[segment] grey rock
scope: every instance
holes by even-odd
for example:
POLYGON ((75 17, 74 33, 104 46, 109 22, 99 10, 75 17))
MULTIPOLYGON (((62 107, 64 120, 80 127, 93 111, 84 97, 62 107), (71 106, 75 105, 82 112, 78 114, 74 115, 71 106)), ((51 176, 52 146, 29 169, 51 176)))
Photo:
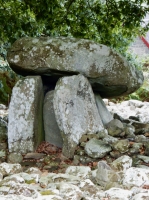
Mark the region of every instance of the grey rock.
POLYGON ((7 158, 7 162, 10 163, 21 163, 23 159, 23 156, 19 153, 17 153, 13 152, 15 153, 10 153, 7 158))
POLYGON ((61 197, 64 199, 72 199, 81 200, 83 197, 83 193, 79 188, 79 187, 70 183, 64 183, 64 182, 59 185, 59 190, 61 194, 61 197))
POLYGON ((133 192, 128 190, 116 187, 112 188, 108 190, 104 191, 106 192, 101 193, 101 197, 107 198, 105 197, 110 197, 111 200, 127 200, 131 199, 132 195, 133 197, 133 192))
POLYGON ((135 137, 135 141, 139 143, 146 144, 148 140, 144 135, 139 135, 135 137))
POLYGON ((131 119, 139 122, 139 117, 137 116, 129 116, 129 119, 131 119))
POLYGON ((113 118, 118 120, 122 122, 126 121, 125 120, 125 119, 116 113, 113 113, 113 118))
POLYGON ((79 186, 79 187, 83 193, 85 197, 85 199, 88 197, 92 198, 91 199, 96 196, 94 195, 97 194, 99 190, 99 186, 98 188, 90 179, 85 179, 83 182, 82 180, 79 186))
POLYGON ((22 168, 20 164, 10 164, 3 162, 5 163, 1 163, 0 166, 0 173, 4 175, 2 176, 7 176, 13 174, 18 173, 22 171, 22 168))
POLYGON ((133 143, 130 149, 129 150, 130 153, 132 154, 136 154, 140 153, 140 149, 144 146, 143 145, 142 143, 133 143))
POLYGON ((10 181, 7 186, 4 186, 0 187, 0 193, 2 194, 9 195, 7 194, 12 194, 12 193, 16 195, 22 195, 27 197, 31 197, 31 196, 35 195, 36 191, 35 190, 30 188, 30 187, 25 184, 21 184, 10 181), (7 187, 7 191, 6 189, 7 187))
POLYGON ((16 72, 25 75, 30 75, 34 74, 43 75, 62 76, 78 74, 80 73, 85 75, 91 83, 94 90, 99 93, 103 97, 111 97, 118 96, 131 93, 136 90, 142 85, 143 81, 143 73, 130 64, 126 59, 105 45, 99 44, 89 40, 70 38, 59 37, 55 38, 49 37, 44 37, 36 38, 26 37, 18 40, 13 44, 9 52, 7 58, 11 68, 16 72))
POLYGON ((137 155, 138 158, 146 163, 149 163, 149 157, 147 156, 141 155, 137 155))
POLYGON ((123 122, 125 134, 127 138, 135 138, 135 133, 134 135, 135 131, 135 127, 129 124, 124 124, 123 122))
POLYGON ((25 173, 23 172, 19 174, 21 178, 22 177, 23 178, 26 184, 35 184, 39 182, 40 175, 38 173, 34 174, 36 173, 31 174, 25 173))
POLYGON ((121 155, 122 157, 122 153, 118 152, 120 151, 111 151, 110 153, 111 157, 116 159, 120 157, 121 155))
POLYGON ((46 141, 56 146, 61 147, 63 146, 63 142, 62 137, 60 133, 60 130, 58 126, 55 118, 55 114, 53 105, 54 91, 49 91, 46 95, 44 99, 43 114, 44 123, 45 137, 45 141, 46 141))
POLYGON ((148 184, 149 179, 148 177, 149 171, 148 169, 136 168, 132 167, 128 169, 127 169, 124 176, 123 181, 123 185, 127 187, 129 189, 133 187, 134 186, 140 187, 141 186, 145 184, 146 184, 146 181, 148 184))
POLYGON ((143 102, 138 100, 131 99, 130 101, 129 99, 129 106, 134 106, 140 108, 144 106, 143 102))
POLYGON ((117 142, 118 140, 118 139, 113 137, 109 135, 107 135, 103 138, 103 142, 105 142, 107 144, 111 145, 117 142))
POLYGON ((76 147, 79 142, 80 138, 85 134, 95 134, 100 131, 104 129, 96 106, 93 92, 89 82, 88 81, 83 75, 74 76, 66 77, 60 79, 57 84, 55 90, 53 104, 54 102, 54 107, 56 119, 62 135, 63 141, 63 154, 67 157, 71 158, 74 156, 74 152, 76 147))
MULTIPOLYGON (((135 168, 130 167, 131 165, 130 158, 127 156, 123 156, 118 163, 123 167, 119 169, 119 165, 116 165, 116 171, 112 168, 104 161, 100 161, 97 166, 97 170, 91 171, 90 167, 84 166, 69 166, 64 174, 60 173, 58 174, 54 173, 42 172, 36 168, 31 168, 26 171, 26 173, 22 172, 9 170, 8 165, 4 165, 0 165, 0 169, 4 168, 7 168, 7 175, 0 174, 0 199, 5 200, 30 200, 34 199, 41 200, 56 200, 69 199, 82 200, 80 199, 90 200, 94 199, 96 200, 101 199, 105 199, 109 198, 113 200, 117 199, 120 200, 135 199, 134 196, 139 200, 144 198, 148 200, 148 189, 143 189, 148 186, 149 180, 149 169, 135 168)), ((15 166, 11 164, 9 167, 15 166)))
POLYGON ((44 138, 43 129, 42 113, 43 97, 42 84, 41 77, 39 76, 30 76, 23 79, 19 80, 13 89, 11 100, 9 107, 9 113, 8 134, 8 141, 9 151, 12 152, 17 152, 25 154, 25 153, 29 152, 33 152, 44 138))
POLYGON ((112 144, 112 148, 115 150, 119 151, 120 153, 124 153, 128 152, 130 145, 129 141, 127 139, 123 139, 116 142, 117 143, 112 144))
POLYGON ((148 200, 149 198, 149 193, 145 193, 143 192, 138 194, 137 194, 134 196, 133 196, 132 200, 148 200))
POLYGON ((70 182, 76 184, 78 184, 80 181, 81 180, 80 177, 72 175, 59 173, 60 174, 53 174, 52 172, 51 177, 52 175, 52 181, 56 183, 59 182, 63 182, 61 183, 66 182, 70 182))
POLYGON ((25 171, 26 173, 31 174, 36 174, 41 175, 42 173, 39 168, 33 167, 31 167, 25 171))
POLYGON ((113 119, 113 117, 109 111, 108 110, 104 102, 100 96, 100 95, 95 94, 95 99, 99 114, 101 118, 102 122, 104 126, 108 123, 113 119))
POLYGON ((74 165, 79 165, 80 161, 80 156, 78 155, 74 155, 73 162, 74 165))
POLYGON ((89 179, 91 175, 91 171, 90 167, 86 166, 70 166, 66 169, 65 173, 71 175, 80 177, 82 179, 89 179))
POLYGON ((105 187, 106 187, 107 184, 114 182, 119 182, 121 178, 120 177, 116 171, 115 171, 108 165, 107 164, 105 161, 99 161, 98 164, 98 168, 96 174, 96 179, 97 183, 105 187))
POLYGON ((123 156, 122 156, 112 162, 110 166, 116 170, 125 172, 125 171, 131 167, 132 165, 132 158, 126 155, 125 155, 123 156))
POLYGON ((138 128, 136 129, 135 130, 135 135, 146 135, 149 131, 149 129, 147 128, 138 128))
POLYGON ((138 167, 136 166, 141 165, 142 161, 136 156, 133 156, 132 159, 133 160, 132 165, 134 167, 138 167))
POLYGON ((93 158, 102 158, 108 153, 112 150, 110 146, 111 145, 109 145, 104 142, 100 140, 98 140, 94 138, 90 140, 86 143, 85 147, 85 151, 87 155, 93 158))
POLYGON ((149 171, 149 167, 145 165, 140 165, 142 164, 135 166, 138 168, 148 169, 149 171))
POLYGON ((136 130, 142 128, 148 129, 149 131, 149 124, 144 123, 136 121, 132 121, 132 125, 134 126, 136 130))
POLYGON ((88 165, 90 163, 95 161, 95 158, 92 158, 88 156, 82 155, 84 156, 80 156, 79 162, 80 161, 79 163, 86 165, 88 165))
POLYGON ((108 131, 108 133, 109 135, 114 136, 120 136, 124 131, 124 127, 122 122, 116 119, 111 120, 106 126, 108 131))
MULTIPOLYGON (((22 195, 16 195, 12 194, 14 195, 0 195, 0 199, 3 200, 11 200, 9 199, 14 200, 21 200, 19 199, 24 200, 33 200, 33 198, 31 197, 26 197, 22 195)), ((43 195, 45 196, 41 196, 35 199, 40 200, 63 200, 63 198, 59 197, 61 196, 53 195, 48 196, 50 195, 43 195)))
POLYGON ((44 158, 46 154, 42 153, 38 153, 34 152, 36 153, 28 153, 23 157, 26 159, 40 159, 44 158))

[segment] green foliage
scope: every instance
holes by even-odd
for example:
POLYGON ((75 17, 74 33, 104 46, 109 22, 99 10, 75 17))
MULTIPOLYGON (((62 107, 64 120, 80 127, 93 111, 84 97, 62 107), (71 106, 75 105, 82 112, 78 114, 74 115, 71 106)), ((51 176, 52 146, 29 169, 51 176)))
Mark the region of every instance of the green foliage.
POLYGON ((90 39, 117 49, 125 51, 128 45, 133 38, 137 35, 141 35, 148 29, 148 25, 144 26, 144 28, 141 27, 141 23, 149 9, 143 3, 149 4, 148 0, 102 0, 47 0, 43 1, 39 0, 0 0, 0 32, 1 44, 7 42, 13 43, 17 38, 25 36, 38 36, 41 34, 52 36, 66 36, 90 39))
POLYGON ((143 70, 145 71, 149 71, 149 57, 146 57, 142 59, 143 70))
MULTIPOLYGON (((145 33, 149 28, 149 24, 143 24, 143 20, 149 10, 149 0, 43 0, 45 1, 37 0, 0 0, 0 54, 3 58, 0 64, 0 70, 3 70, 4 75, 0 77, 2 82, 2 78, 4 78, 3 82, 0 86, 0 91, 4 89, 6 95, 1 102, 5 102, 11 92, 5 86, 5 90, 3 85, 12 87, 18 78, 10 69, 8 65, 2 66, 6 60, 6 56, 7 50, 16 39, 26 36, 38 36, 42 35, 55 36, 64 36, 89 39, 112 47, 120 52, 128 59, 130 63, 135 65, 137 68, 141 64, 137 64, 132 56, 125 54, 128 46, 135 36, 146 34, 145 33)), ((2 99, 2 95, 0 92, 0 98, 2 99)))
POLYGON ((143 68, 143 62, 137 57, 138 56, 134 54, 129 52, 130 51, 124 51, 126 52, 121 52, 122 54, 127 60, 130 64, 132 66, 133 66, 139 70, 142 70, 143 68))
POLYGON ((147 77, 145 77, 144 83, 143 84, 138 90, 131 94, 126 96, 124 96, 114 99, 110 100, 113 101, 115 103, 128 100, 133 99, 142 101, 146 101, 149 102, 149 81, 148 81, 149 74, 149 70, 146 69, 147 73, 146 75, 147 77))
POLYGON ((127 97, 124 99, 133 99, 142 101, 146 101, 149 102, 149 88, 148 88, 143 85, 142 87, 141 87, 135 92, 131 94, 127 97))
POLYGON ((0 103, 7 105, 9 104, 10 98, 12 91, 12 89, 15 84, 19 78, 19 76, 18 76, 12 71, 7 62, 8 61, 4 61, 4 60, 1 56, 0 59, 0 103))

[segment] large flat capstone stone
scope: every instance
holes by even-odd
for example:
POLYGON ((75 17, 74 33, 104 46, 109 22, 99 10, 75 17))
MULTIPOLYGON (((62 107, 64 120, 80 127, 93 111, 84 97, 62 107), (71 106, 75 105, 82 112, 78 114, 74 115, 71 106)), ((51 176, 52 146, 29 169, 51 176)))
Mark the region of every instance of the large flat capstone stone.
POLYGON ((40 76, 30 76, 18 81, 13 89, 12 94, 11 101, 9 107, 9 113, 8 134, 8 140, 9 152, 19 152, 23 154, 34 151, 40 143, 40 142, 44 140, 43 127, 42 113, 43 97, 43 90, 42 81, 40 76))
POLYGON ((61 78, 58 82, 55 89, 53 102, 54 106, 55 114, 58 125, 60 129, 63 140, 63 153, 66 157, 71 158, 72 158, 74 154, 75 148, 79 142, 80 138, 85 134, 95 134, 104 129, 103 126, 100 116, 97 109, 93 92, 89 82, 83 75, 73 75, 75 76, 65 77, 61 78))
MULTIPOLYGON (((32 37, 25 37, 16 41, 12 46, 8 54, 8 58, 7 58, 11 68, 16 72, 22 75, 29 75, 33 74, 40 75, 54 76, 58 78, 63 76, 70 75, 82 74, 86 76, 89 80, 92 86, 93 90, 101 95, 101 97, 115 97, 132 93, 136 90, 142 85, 143 81, 143 73, 137 69, 132 65, 123 57, 110 48, 104 45, 95 43, 95 42, 89 40, 72 38, 58 37, 54 38, 48 37, 30 38, 32 37)), ((49 79, 50 82, 50 76, 49 79)))

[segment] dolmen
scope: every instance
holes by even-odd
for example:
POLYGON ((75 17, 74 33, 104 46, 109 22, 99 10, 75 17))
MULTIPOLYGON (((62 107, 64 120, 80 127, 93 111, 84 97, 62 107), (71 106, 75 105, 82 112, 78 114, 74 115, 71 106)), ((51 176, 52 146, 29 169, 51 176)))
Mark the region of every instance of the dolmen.
POLYGON ((129 94, 138 89, 143 83, 143 74, 123 57, 115 51, 105 45, 99 44, 89 40, 63 37, 41 37, 37 38, 25 37, 18 40, 12 45, 7 58, 10 66, 14 71, 22 76, 13 89, 9 109, 8 140, 9 152, 20 152, 23 154, 35 151, 41 141, 45 140, 58 147, 61 147, 64 155, 69 158, 73 158, 76 148, 82 137, 89 134, 93 138, 103 133, 107 134, 106 126, 113 118, 103 102, 102 98, 113 98, 129 94))

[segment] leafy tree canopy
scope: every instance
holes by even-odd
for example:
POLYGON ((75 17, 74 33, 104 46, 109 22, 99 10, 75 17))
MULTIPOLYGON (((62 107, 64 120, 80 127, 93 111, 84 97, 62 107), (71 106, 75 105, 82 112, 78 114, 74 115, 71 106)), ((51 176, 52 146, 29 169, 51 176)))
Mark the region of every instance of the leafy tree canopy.
POLYGON ((149 9, 149 0, 43 0, 0 0, 0 39, 1 37, 0 45, 6 43, 12 43, 18 38, 25 36, 38 36, 42 34, 53 36, 65 36, 83 38, 90 39, 109 46, 116 48, 120 50, 124 50, 132 39, 134 37, 138 35, 142 35, 148 30, 149 26, 148 24, 144 24, 143 20, 147 13, 149 9))

